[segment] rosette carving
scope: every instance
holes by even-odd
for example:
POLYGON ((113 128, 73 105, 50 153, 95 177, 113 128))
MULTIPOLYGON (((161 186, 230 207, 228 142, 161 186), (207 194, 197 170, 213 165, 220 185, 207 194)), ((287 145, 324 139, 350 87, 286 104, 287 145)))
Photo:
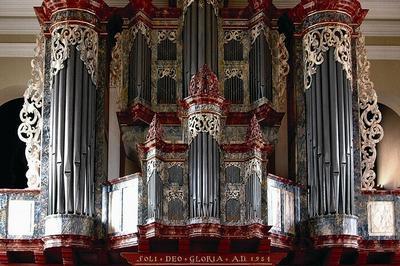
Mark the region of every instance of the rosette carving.
POLYGON ((97 61, 98 45, 98 35, 96 31, 84 25, 75 25, 65 24, 56 27, 52 32, 51 45, 51 77, 55 76, 60 70, 64 68, 64 61, 69 57, 70 46, 76 46, 76 48, 80 53, 80 58, 83 62, 94 84, 96 84, 97 61))
POLYGON ((304 60, 304 83, 305 91, 311 87, 312 79, 312 75, 316 73, 316 67, 324 62, 324 53, 328 51, 330 47, 334 47, 335 60, 341 64, 348 80, 352 81, 351 47, 351 31, 346 27, 337 25, 339 26, 326 26, 314 29, 305 34, 303 38, 304 60))
POLYGON ((177 34, 176 30, 161 30, 159 31, 158 32, 158 37, 157 35, 158 43, 160 43, 162 41, 167 40, 167 39, 174 43, 176 42, 177 34))
POLYGON ((375 185, 376 175, 374 169, 377 153, 376 146, 382 139, 384 135, 384 131, 380 123, 382 119, 382 115, 378 107, 378 100, 376 92, 374 89, 374 85, 369 77, 369 72, 370 64, 367 58, 365 43, 365 38, 361 35, 357 40, 357 61, 358 75, 359 99, 360 117, 359 122, 361 138, 361 172, 362 170, 361 185, 361 189, 373 189, 375 185))
POLYGON ((26 173, 28 188, 38 188, 40 185, 40 160, 41 144, 42 122, 41 109, 43 105, 44 58, 45 54, 45 36, 41 33, 37 38, 36 42, 35 55, 31 62, 32 70, 32 77, 28 83, 28 87, 24 94, 24 103, 20 113, 20 120, 22 122, 18 128, 18 135, 21 141, 26 142, 25 154, 28 165, 28 170, 26 173))

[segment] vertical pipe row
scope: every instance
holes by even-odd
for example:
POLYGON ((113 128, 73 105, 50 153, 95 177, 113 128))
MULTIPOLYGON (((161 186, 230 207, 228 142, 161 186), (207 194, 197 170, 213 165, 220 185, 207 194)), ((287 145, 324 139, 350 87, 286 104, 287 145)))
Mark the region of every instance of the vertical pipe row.
POLYGON ((219 217, 219 154, 218 145, 211 135, 202 131, 195 137, 190 145, 189 170, 190 205, 190 214, 191 218, 198 217, 219 217))
POLYGON ((188 96, 188 89, 191 77, 198 72, 199 69, 206 63, 214 73, 218 73, 218 33, 217 29, 218 27, 217 18, 215 15, 213 7, 206 2, 202 8, 195 0, 188 8, 185 15, 183 31, 183 96, 184 98, 188 96))
POLYGON ((76 50, 75 46, 70 47, 70 55, 64 63, 65 67, 54 77, 52 87, 51 118, 51 141, 49 179, 49 207, 48 214, 69 214, 93 215, 94 194, 93 192, 94 180, 94 165, 95 127, 96 108, 95 99, 95 87, 83 63, 80 58, 80 52, 76 50))
POLYGON ((324 56, 324 62, 317 69, 316 73, 313 77, 311 87, 306 93, 307 131, 307 138, 309 201, 309 212, 311 216, 339 213, 348 214, 353 214, 353 200, 354 188, 352 144, 352 98, 350 82, 347 79, 341 64, 335 61, 333 48, 331 48, 324 56))

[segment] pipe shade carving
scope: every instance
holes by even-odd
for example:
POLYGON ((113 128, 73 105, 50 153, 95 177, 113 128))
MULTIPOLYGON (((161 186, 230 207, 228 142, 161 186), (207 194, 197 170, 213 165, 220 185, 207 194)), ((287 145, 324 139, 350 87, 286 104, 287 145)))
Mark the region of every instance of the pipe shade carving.
POLYGON ((321 65, 317 66, 313 75, 310 88, 306 91, 307 151, 309 198, 309 208, 310 216, 316 216, 335 213, 348 214, 353 214, 354 202, 353 128, 352 121, 352 93, 351 84, 341 63, 336 60, 335 50, 332 46, 322 56, 321 65))
POLYGON ((28 188, 38 188, 40 185, 40 158, 41 146, 42 120, 41 109, 43 105, 44 66, 45 46, 45 36, 41 33, 37 38, 36 42, 35 55, 31 62, 32 68, 32 79, 29 80, 27 89, 24 94, 24 103, 20 113, 21 124, 18 128, 18 133, 19 139, 26 143, 25 154, 28 164, 28 170, 26 173, 28 188))
POLYGON ((365 38, 361 35, 357 40, 357 63, 358 73, 359 99, 360 117, 359 121, 361 138, 361 169, 362 173, 361 184, 361 188, 368 190, 375 188, 376 174, 374 170, 377 153, 376 146, 382 139, 384 135, 384 131, 380 123, 383 118, 378 106, 378 98, 372 82, 369 77, 369 72, 370 64, 367 58, 365 43, 365 38))
POLYGON ((94 175, 96 100, 96 88, 90 74, 81 58, 81 51, 72 46, 62 68, 57 72, 52 81, 50 136, 49 189, 49 205, 48 210, 49 214, 66 214, 71 213, 91 216, 94 211, 94 175))
POLYGON ((316 66, 321 65, 324 60, 324 53, 328 51, 330 47, 334 47, 334 52, 335 60, 341 63, 348 80, 352 81, 351 45, 351 31, 347 27, 335 25, 337 26, 327 26, 314 29, 307 33, 303 38, 304 60, 305 69, 304 78, 304 83, 305 91, 311 87, 312 79, 312 75, 317 72, 316 66))
POLYGON ((94 84, 96 85, 97 56, 98 36, 96 32, 90 28, 82 25, 73 25, 63 24, 63 25, 55 27, 52 33, 51 44, 52 48, 51 61, 51 76, 54 77, 59 71, 65 67, 64 63, 69 55, 71 46, 75 47, 80 53, 80 59, 84 64, 94 84))

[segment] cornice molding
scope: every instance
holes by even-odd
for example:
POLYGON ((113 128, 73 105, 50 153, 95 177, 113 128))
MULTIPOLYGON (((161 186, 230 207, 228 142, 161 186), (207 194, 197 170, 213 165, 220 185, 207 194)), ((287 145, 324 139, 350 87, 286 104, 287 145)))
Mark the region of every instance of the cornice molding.
POLYGON ((0 57, 29 58, 33 58, 34 54, 35 43, 0 43, 0 57))
POLYGON ((20 35, 24 34, 31 35, 35 35, 39 33, 40 29, 40 27, 38 21, 36 17, 0 17, 0 34, 5 34, 20 35))
POLYGON ((391 20, 387 21, 377 20, 366 20, 361 26, 361 32, 362 30, 364 36, 400 36, 400 21, 395 21, 391 20))
POLYGON ((368 60, 400 60, 400 46, 366 46, 368 60))

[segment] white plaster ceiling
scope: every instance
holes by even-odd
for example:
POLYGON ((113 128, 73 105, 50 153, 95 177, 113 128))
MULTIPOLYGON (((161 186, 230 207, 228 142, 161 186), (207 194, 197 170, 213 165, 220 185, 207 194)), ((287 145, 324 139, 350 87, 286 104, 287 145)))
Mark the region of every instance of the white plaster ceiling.
MULTIPOLYGON (((368 15, 361 28, 365 36, 391 36, 400 37, 400 0, 360 0, 363 8, 369 9, 368 15)), ((39 33, 39 25, 34 13, 33 6, 41 6, 42 0, 1 0, 0 9, 0 35, 8 34, 15 35, 23 34, 28 35, 39 33)), ((14 44, 0 43, 0 57, 11 56, 9 57, 31 57, 33 44, 14 44)), ((391 47, 384 46, 380 47, 375 47, 370 53, 375 54, 376 58, 383 57, 385 58, 390 57, 397 61, 400 56, 400 46, 391 47)), ((301 0, 273 0, 273 3, 279 8, 292 8, 301 0)), ((116 7, 124 7, 130 0, 104 0, 108 5, 116 7)), ((228 0, 231 7, 242 7, 247 5, 247 0, 228 0)), ((152 0, 156 6, 166 6, 169 0, 152 0)))
MULTIPOLYGON (((362 8, 370 9, 365 22, 362 28, 366 36, 400 36, 400 0, 361 0, 362 8)), ((0 34, 35 34, 39 29, 32 7, 41 5, 42 0, 1 0, 0 11, 0 34)), ((295 6, 300 0, 273 0, 273 3, 280 8, 290 8, 295 6)), ((105 0, 110 6, 121 7, 125 6, 130 1, 126 0, 105 0)), ((231 6, 241 7, 247 4, 247 0, 229 0, 231 6)), ((156 6, 165 6, 168 0, 152 0, 156 6)))

